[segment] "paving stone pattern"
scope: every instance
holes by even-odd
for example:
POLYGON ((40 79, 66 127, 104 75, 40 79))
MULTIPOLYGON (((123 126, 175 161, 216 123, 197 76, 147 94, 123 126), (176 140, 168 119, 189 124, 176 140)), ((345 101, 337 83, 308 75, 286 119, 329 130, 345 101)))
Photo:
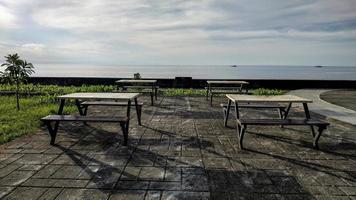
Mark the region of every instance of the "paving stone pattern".
MULTIPOLYGON (((123 199, 127 200, 136 199, 312 199, 356 199, 356 127, 333 122, 320 141, 320 151, 311 148, 312 136, 308 127, 250 127, 246 133, 244 143, 246 150, 239 150, 234 119, 229 120, 229 128, 223 128, 222 111, 218 103, 225 102, 225 98, 216 98, 214 108, 202 97, 175 97, 159 98, 155 106, 150 106, 149 98, 143 97, 139 99, 145 102, 143 109, 143 126, 138 126, 135 113, 133 110, 129 138, 129 143, 127 147, 121 145, 123 138, 118 124, 105 124, 61 123, 55 147, 50 145, 47 131, 44 127, 37 133, 19 138, 0 147, 0 199, 7 199, 123 199)), ((106 114, 111 115, 125 115, 124 108, 91 107, 89 111, 90 115, 106 114)), ((242 117, 279 117, 276 110, 253 110, 242 110, 242 117)), ((297 108, 290 115, 297 117, 303 116, 302 110, 297 108)))

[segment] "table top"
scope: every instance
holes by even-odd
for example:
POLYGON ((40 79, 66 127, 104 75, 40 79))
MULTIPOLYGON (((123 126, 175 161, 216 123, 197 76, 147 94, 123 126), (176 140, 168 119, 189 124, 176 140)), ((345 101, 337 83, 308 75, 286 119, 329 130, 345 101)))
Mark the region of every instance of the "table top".
POLYGON ((136 79, 127 79, 125 80, 118 80, 114 82, 119 83, 155 83, 158 81, 156 80, 152 80, 140 79, 134 80, 136 79))
POLYGON ((244 81, 207 81, 208 84, 249 84, 248 82, 244 81))
POLYGON ((234 102, 268 102, 287 103, 309 103, 313 102, 311 100, 300 97, 293 95, 285 95, 265 96, 247 95, 231 94, 226 94, 227 98, 228 98, 234 102))
POLYGON ((80 99, 85 100, 89 99, 94 100, 92 99, 99 100, 131 100, 138 97, 141 94, 139 93, 73 93, 69 94, 58 96, 59 99, 80 99))

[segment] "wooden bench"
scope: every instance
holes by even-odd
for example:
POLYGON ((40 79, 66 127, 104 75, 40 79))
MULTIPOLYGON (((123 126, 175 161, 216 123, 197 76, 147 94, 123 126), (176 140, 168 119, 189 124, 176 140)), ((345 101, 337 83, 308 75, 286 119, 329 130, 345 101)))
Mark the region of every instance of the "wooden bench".
POLYGON ((59 123, 63 121, 68 122, 102 122, 115 123, 119 123, 121 127, 123 133, 124 139, 123 145, 127 146, 128 134, 128 121, 129 121, 128 117, 120 117, 88 116, 84 116, 64 115, 49 115, 40 119, 43 121, 47 127, 49 131, 51 138, 50 144, 53 145, 55 142, 56 136, 58 131, 59 123), (54 127, 52 127, 51 122, 55 122, 55 123, 54 127))
POLYGON ((214 95, 229 94, 251 94, 253 93, 249 93, 247 88, 246 87, 244 92, 241 87, 211 87, 209 91, 208 89, 207 96, 206 95, 207 99, 210 94, 210 104, 212 107, 213 101, 213 99, 214 95))
MULTIPOLYGON (((83 114, 85 116, 87 115, 88 107, 91 106, 127 106, 128 104, 127 102, 123 102, 107 101, 84 101, 86 102, 82 102, 81 105, 84 109, 83 114)), ((138 122, 139 125, 142 125, 141 121, 142 109, 143 103, 137 103, 137 108, 136 110, 138 122)), ((135 104, 131 104, 131 106, 135 106, 135 104)))
MULTIPOLYGON (((282 105, 278 104, 239 104, 238 107, 241 108, 261 109, 277 109, 280 119, 285 119, 289 111, 290 107, 286 107, 282 105)), ((219 105, 222 107, 224 116, 224 120, 225 126, 227 125, 227 121, 228 119, 226 118, 227 108, 227 104, 223 104, 223 103, 219 105)), ((232 104, 231 107, 232 108, 236 107, 232 104)))
POLYGON ((156 101, 157 99, 159 86, 148 86, 141 85, 137 86, 121 86, 123 92, 127 91, 129 89, 143 89, 138 92, 143 93, 149 93, 151 98, 151 105, 153 105, 153 99, 154 97, 156 101))
POLYGON ((318 150, 318 141, 322 133, 327 127, 330 123, 317 119, 239 119, 238 122, 238 129, 237 127, 238 133, 239 143, 240 149, 243 149, 243 140, 244 134, 248 126, 251 125, 273 126, 278 126, 276 125, 285 126, 291 125, 298 126, 309 126, 313 129, 312 134, 314 139, 313 142, 313 147, 318 150), (318 127, 318 131, 316 135, 314 131, 313 127, 318 127))

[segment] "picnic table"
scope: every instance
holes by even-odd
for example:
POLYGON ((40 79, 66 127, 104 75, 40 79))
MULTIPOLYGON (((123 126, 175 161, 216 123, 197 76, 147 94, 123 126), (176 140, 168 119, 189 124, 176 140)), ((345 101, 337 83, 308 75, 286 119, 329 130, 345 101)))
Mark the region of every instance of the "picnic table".
MULTIPOLYGON (((58 129, 60 121, 80 121, 85 123, 88 122, 110 122, 114 123, 119 122, 123 132, 124 138, 124 145, 127 145, 128 133, 129 128, 130 114, 131 103, 133 100, 136 107, 136 111, 140 110, 139 109, 139 104, 137 100, 141 93, 73 93, 56 97, 60 100, 60 104, 57 115, 49 115, 41 119, 47 126, 49 130, 51 138, 51 144, 54 144, 58 129), (108 101, 127 101, 127 107, 126 116, 121 117, 101 116, 87 116, 83 109, 85 107, 80 103, 85 100, 108 101), (66 100, 74 100, 79 112, 80 116, 68 115, 62 115, 66 100), (51 122, 55 122, 54 127, 52 127, 51 122)), ((139 119, 141 117, 138 115, 139 119)))
POLYGON ((318 149, 318 141, 322 133, 327 127, 330 123, 317 119, 311 119, 310 112, 309 113, 308 103, 312 103, 311 100, 296 96, 292 95, 261 96, 247 95, 227 94, 228 102, 227 107, 224 118, 224 125, 226 128, 230 110, 233 106, 235 110, 235 116, 237 124, 237 132, 239 141, 240 149, 243 149, 243 144, 242 144, 245 131, 249 125, 254 125, 271 126, 280 125, 281 127, 290 125, 303 126, 310 126, 313 138, 314 138, 313 143, 314 148, 318 149), (283 114, 280 119, 250 119, 240 118, 239 103, 262 103, 267 104, 286 103, 288 104, 287 108, 283 114), (290 110, 293 103, 301 103, 303 106, 305 115, 305 119, 287 119, 290 110), (313 127, 318 127, 318 132, 316 135, 313 127))
POLYGON ((154 96, 156 101, 157 100, 158 88, 159 88, 157 85, 157 80, 139 79, 124 79, 122 80, 118 80, 114 82, 117 84, 117 89, 118 91, 120 87, 122 91, 126 91, 131 88, 134 89, 145 89, 139 92, 145 92, 150 93, 151 99, 151 105, 155 104, 154 103, 154 98, 153 98, 154 96))
MULTIPOLYGON (((213 96, 216 94, 231 94, 236 93, 234 94, 239 94, 243 93, 244 86, 249 84, 248 82, 244 81, 235 81, 231 80, 217 81, 209 80, 207 81, 206 94, 206 99, 208 100, 210 94, 210 104, 212 107, 213 100, 213 96)), ((244 88, 246 89, 246 94, 248 91, 248 89, 244 88)))

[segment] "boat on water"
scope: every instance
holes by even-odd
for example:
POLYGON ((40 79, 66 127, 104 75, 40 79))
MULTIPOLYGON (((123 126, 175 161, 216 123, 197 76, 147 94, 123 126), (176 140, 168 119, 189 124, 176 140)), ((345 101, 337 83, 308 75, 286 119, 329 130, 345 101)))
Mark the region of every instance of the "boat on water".
POLYGON ((237 67, 237 65, 233 65, 230 67, 237 67))
POLYGON ((314 66, 317 68, 322 68, 324 66, 317 65, 319 66, 314 66))

